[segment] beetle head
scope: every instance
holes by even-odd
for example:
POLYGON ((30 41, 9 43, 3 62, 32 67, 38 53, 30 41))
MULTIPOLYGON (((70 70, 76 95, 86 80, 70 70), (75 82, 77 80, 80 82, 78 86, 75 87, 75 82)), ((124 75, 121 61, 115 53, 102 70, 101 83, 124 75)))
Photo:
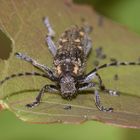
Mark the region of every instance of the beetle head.
POLYGON ((70 76, 72 75, 66 74, 68 75, 63 76, 60 81, 60 83, 61 93, 62 97, 69 99, 73 98, 76 94, 77 93, 76 84, 74 77, 70 76))

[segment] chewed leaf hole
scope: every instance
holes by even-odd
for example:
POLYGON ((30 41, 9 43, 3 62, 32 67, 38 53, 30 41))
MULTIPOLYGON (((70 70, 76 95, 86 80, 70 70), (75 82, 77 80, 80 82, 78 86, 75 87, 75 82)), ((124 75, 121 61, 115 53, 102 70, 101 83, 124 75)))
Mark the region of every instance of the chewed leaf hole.
POLYGON ((7 60, 10 56, 11 51, 12 53, 12 41, 8 38, 10 37, 7 37, 5 33, 3 33, 0 29, 0 59, 5 60, 7 60))

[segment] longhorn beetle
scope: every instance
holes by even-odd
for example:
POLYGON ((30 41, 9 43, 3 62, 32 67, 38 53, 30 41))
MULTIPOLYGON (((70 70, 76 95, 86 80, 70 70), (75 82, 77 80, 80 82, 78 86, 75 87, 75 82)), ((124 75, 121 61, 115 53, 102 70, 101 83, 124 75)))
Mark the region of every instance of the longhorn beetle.
POLYGON ((88 90, 86 89, 92 88, 94 89, 95 103, 98 109, 101 111, 108 112, 106 111, 113 112, 113 108, 112 107, 108 108, 105 108, 105 107, 101 105, 99 94, 99 89, 102 90, 111 95, 118 95, 118 92, 114 90, 110 90, 105 87, 102 81, 100 75, 96 72, 99 70, 108 67, 112 66, 127 65, 140 65, 140 62, 117 62, 117 61, 95 67, 92 71, 86 74, 85 75, 86 60, 92 46, 92 42, 90 37, 88 35, 90 31, 88 26, 83 26, 79 27, 75 25, 68 29, 63 33, 58 41, 58 44, 56 48, 56 46, 52 39, 54 37, 55 33, 52 28, 47 17, 44 20, 45 26, 46 26, 48 30, 48 34, 46 38, 46 42, 50 51, 54 58, 54 65, 55 69, 54 71, 46 66, 46 65, 39 64, 37 61, 26 55, 21 53, 15 53, 16 57, 20 59, 30 63, 31 64, 45 73, 29 72, 22 73, 14 74, 13 74, 0 82, 1 85, 6 81, 10 79, 15 77, 26 76, 41 76, 49 79, 55 83, 54 85, 50 85, 46 84, 42 87, 39 93, 34 102, 31 103, 26 105, 26 106, 30 108, 35 106, 39 104, 41 100, 41 98, 44 92, 53 92, 60 93, 62 97, 69 100, 75 97, 81 91, 88 90), (97 78, 99 82, 97 83, 91 81, 96 78, 97 78))

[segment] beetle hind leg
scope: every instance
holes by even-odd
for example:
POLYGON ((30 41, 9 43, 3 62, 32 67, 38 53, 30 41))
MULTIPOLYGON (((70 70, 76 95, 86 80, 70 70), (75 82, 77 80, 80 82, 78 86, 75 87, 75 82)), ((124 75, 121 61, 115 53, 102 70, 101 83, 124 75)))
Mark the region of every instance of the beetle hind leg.
POLYGON ((48 32, 47 36, 45 40, 47 44, 49 49, 53 56, 57 55, 56 54, 57 49, 52 39, 55 35, 55 33, 50 24, 48 17, 44 18, 44 23, 48 30, 48 32))

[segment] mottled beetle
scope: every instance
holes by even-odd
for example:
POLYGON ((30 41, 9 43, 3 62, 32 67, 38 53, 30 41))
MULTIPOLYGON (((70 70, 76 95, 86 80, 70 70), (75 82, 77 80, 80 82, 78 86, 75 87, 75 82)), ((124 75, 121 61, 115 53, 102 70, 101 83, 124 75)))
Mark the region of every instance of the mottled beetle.
POLYGON ((48 34, 46 38, 46 42, 48 45, 48 47, 54 58, 54 61, 55 71, 52 70, 46 66, 39 63, 30 57, 20 53, 15 53, 16 56, 20 59, 26 61, 30 63, 37 68, 44 72, 44 73, 31 72, 27 72, 23 73, 13 74, 10 76, 1 81, 0 84, 2 84, 6 81, 12 78, 22 76, 28 76, 26 75, 35 76, 41 76, 47 78, 56 83, 55 85, 44 85, 41 89, 39 93, 34 102, 31 103, 26 105, 28 107, 33 107, 39 104, 41 100, 41 98, 44 92, 48 91, 49 92, 56 92, 61 93, 62 97, 70 100, 71 99, 76 96, 79 91, 83 91, 88 89, 89 88, 94 88, 95 102, 96 105, 99 110, 104 111, 113 111, 113 108, 106 108, 101 105, 99 97, 99 94, 98 89, 102 90, 111 95, 117 95, 119 94, 115 91, 106 89, 102 82, 100 75, 96 72, 100 69, 111 66, 126 65, 140 65, 140 62, 114 62, 107 64, 102 65, 95 68, 90 72, 87 74, 85 74, 86 60, 92 46, 92 42, 89 36, 88 35, 90 31, 88 26, 81 26, 83 27, 74 26, 66 30, 65 31, 61 36, 58 42, 57 48, 52 40, 52 38, 55 33, 52 28, 47 17, 46 19, 45 17, 44 22, 48 30, 48 34), (98 78, 99 83, 92 82, 93 78, 98 78))

